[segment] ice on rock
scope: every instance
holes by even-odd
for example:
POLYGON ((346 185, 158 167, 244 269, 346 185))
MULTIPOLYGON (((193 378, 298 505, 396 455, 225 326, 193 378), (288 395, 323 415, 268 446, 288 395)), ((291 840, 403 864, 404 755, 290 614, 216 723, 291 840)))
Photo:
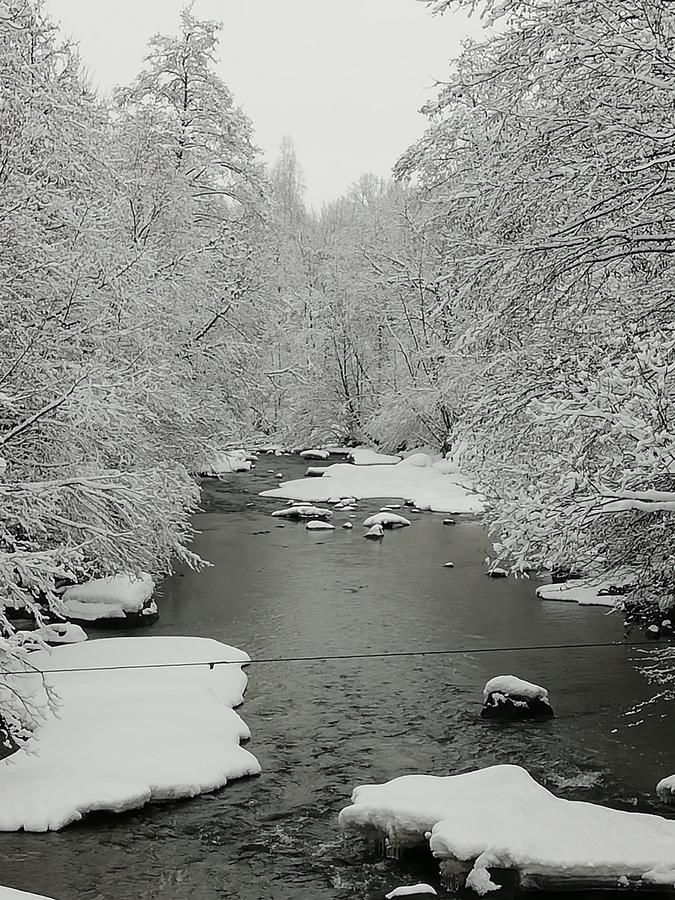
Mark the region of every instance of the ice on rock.
POLYGON ((334 525, 322 520, 309 520, 305 526, 307 530, 334 530, 335 526, 334 525))
POLYGON ((588 880, 590 887, 598 885, 615 886, 619 878, 675 886, 675 821, 648 814, 618 811, 590 803, 559 799, 538 783, 521 766, 499 765, 460 775, 438 777, 423 775, 403 776, 387 783, 357 787, 352 794, 352 804, 341 811, 339 821, 341 829, 381 834, 392 844, 405 847, 418 845, 430 831, 429 847, 445 873, 467 873, 467 884, 482 896, 496 889, 488 871, 493 867, 519 870, 522 887, 551 884, 558 887, 568 879, 588 880))
POLYGON ((241 705, 247 680, 241 666, 250 660, 245 652, 211 639, 190 637, 138 637, 95 640, 31 654, 31 662, 39 674, 22 677, 22 689, 40 697, 45 693, 42 678, 59 699, 58 715, 51 715, 41 724, 26 746, 0 762, 0 831, 55 831, 97 809, 118 812, 140 807, 151 801, 185 798, 220 788, 231 779, 259 773, 260 767, 254 756, 240 745, 251 733, 232 707, 241 705), (223 660, 233 663, 211 667, 203 663, 223 660))
POLYGON ((142 573, 138 575, 119 574, 90 581, 66 588, 60 596, 65 615, 84 621, 92 621, 98 619, 124 617, 126 613, 140 613, 147 601, 151 598, 155 586, 154 581, 149 573, 142 573))
POLYGON ((411 521, 402 516, 392 512, 380 512, 367 518, 363 523, 364 527, 370 527, 374 525, 380 525, 391 528, 411 526, 411 521))
POLYGON ((378 540, 384 537, 384 530, 381 524, 374 524, 364 536, 365 538, 373 540, 378 540))
POLYGON ((664 803, 675 804, 675 775, 672 775, 659 781, 656 787, 656 792, 659 799, 664 803))
POLYGON ((318 507, 311 505, 302 504, 300 505, 295 505, 279 510, 272 512, 271 517, 295 519, 325 519, 332 516, 332 512, 327 509, 318 507))
POLYGON ((419 883, 414 885, 400 886, 385 895, 385 900, 392 900, 396 897, 416 895, 437 895, 436 890, 430 885, 423 883, 419 883))
POLYGON ((301 451, 299 455, 303 458, 308 459, 312 459, 323 460, 328 459, 330 455, 327 450, 313 449, 306 449, 308 450, 301 451))

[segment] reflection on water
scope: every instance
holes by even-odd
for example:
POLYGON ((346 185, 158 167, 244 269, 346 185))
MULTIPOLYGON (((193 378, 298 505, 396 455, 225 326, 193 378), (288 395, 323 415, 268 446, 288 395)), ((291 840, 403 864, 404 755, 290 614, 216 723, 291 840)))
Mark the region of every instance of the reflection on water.
MULTIPOLYGON (((672 725, 655 706, 638 728, 624 715, 632 704, 648 696, 649 688, 631 667, 628 647, 522 652, 478 652, 454 655, 253 664, 249 669, 249 687, 242 713, 253 734, 250 748, 263 764, 263 776, 233 783, 216 794, 117 816, 96 816, 54 835, 0 835, 0 882, 49 894, 59 900, 214 900, 218 898, 309 900, 376 898, 401 881, 434 880, 435 869, 428 859, 378 860, 344 845, 336 830, 336 816, 355 786, 413 772, 449 774, 499 762, 520 763, 562 796, 600 800, 628 808, 649 802, 655 781, 672 770, 672 725), (549 687, 556 719, 507 727, 479 718, 482 685, 490 676, 512 673, 549 687)), ((379 501, 361 501, 354 531, 338 528, 349 513, 337 513, 335 533, 312 533, 291 522, 282 527, 266 513, 282 504, 258 498, 257 492, 276 483, 263 456, 256 471, 207 485, 195 549, 215 565, 199 574, 182 571, 162 585, 161 618, 151 633, 205 635, 245 648, 256 658, 568 644, 621 640, 621 618, 600 609, 534 601, 530 582, 485 578, 482 561, 486 554, 485 535, 475 522, 445 528, 437 514, 415 514, 412 528, 387 534, 382 544, 363 541, 360 520, 380 507, 379 501)), ((273 468, 296 477, 305 469, 295 459, 275 458, 273 468)))

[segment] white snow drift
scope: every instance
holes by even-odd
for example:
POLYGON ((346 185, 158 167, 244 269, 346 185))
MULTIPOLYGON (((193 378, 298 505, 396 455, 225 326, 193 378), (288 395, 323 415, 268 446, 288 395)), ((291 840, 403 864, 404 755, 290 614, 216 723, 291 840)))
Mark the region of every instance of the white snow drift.
POLYGON ((468 873, 467 885, 482 895, 496 889, 487 870, 491 867, 519 869, 522 886, 537 879, 589 878, 595 884, 616 885, 618 879, 675 885, 675 822, 653 815, 622 812, 593 804, 559 799, 539 784, 522 767, 499 765, 466 774, 444 777, 420 775, 404 776, 384 784, 357 787, 352 796, 352 805, 342 810, 339 819, 342 828, 381 832, 391 847, 418 844, 427 837, 432 854, 453 873, 463 866, 468 873))
POLYGON ((321 478, 301 479, 283 483, 277 488, 262 492, 262 496, 292 499, 313 503, 326 502, 331 498, 352 497, 357 499, 383 497, 388 498, 400 498, 421 509, 443 512, 478 513, 484 508, 480 498, 465 485, 462 478, 445 459, 434 462, 425 454, 416 454, 394 465, 378 465, 358 466, 340 463, 327 467, 321 478))
MULTIPOLYGON (((261 768, 253 755, 239 745, 251 733, 232 707, 241 703, 247 680, 241 665, 250 659, 245 652, 210 639, 187 637, 141 637, 96 640, 31 654, 31 663, 45 673, 45 681, 59 696, 58 716, 50 716, 25 748, 0 762, 0 831, 43 831, 59 829, 95 810, 124 811, 153 801, 189 797, 219 788, 230 779, 258 773, 261 768), (210 666, 190 664, 232 659, 235 664, 210 666)), ((38 693, 43 692, 41 677, 22 675, 22 688, 38 693)))
POLYGON ((122 617, 128 612, 135 613, 140 612, 153 593, 155 585, 151 575, 142 572, 139 576, 121 574, 93 580, 67 588, 63 591, 61 598, 65 614, 81 620, 91 621, 96 619, 122 617))

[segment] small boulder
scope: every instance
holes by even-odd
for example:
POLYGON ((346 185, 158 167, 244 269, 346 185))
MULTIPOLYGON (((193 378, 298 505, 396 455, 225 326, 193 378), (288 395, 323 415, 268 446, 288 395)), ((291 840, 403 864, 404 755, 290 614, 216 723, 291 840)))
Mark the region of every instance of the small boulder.
POLYGON ((456 520, 451 518, 444 518, 442 522, 443 525, 450 526, 456 525, 456 520))
POLYGON ((656 787, 656 792, 659 799, 663 802, 669 804, 675 804, 675 774, 661 780, 656 787))
POLYGON ((486 573, 489 577, 494 578, 508 578, 508 572, 502 568, 497 567, 492 569, 491 569, 486 573))
POLYGON ((497 718, 507 720, 514 720, 543 717, 550 717, 554 715, 549 699, 548 691, 542 687, 511 675, 495 676, 487 682, 483 691, 483 707, 481 711, 481 718, 497 718))
POLYGON ((363 523, 364 527, 370 527, 376 525, 380 525, 387 528, 393 528, 410 526, 412 522, 402 516, 392 512, 381 512, 369 517, 363 523))
POLYGON ((384 535, 384 530, 382 524, 374 524, 364 536, 365 538, 373 540, 381 540, 384 535))
POLYGON ((342 524, 342 528, 345 529, 353 529, 353 524, 350 522, 346 522, 342 524))
POLYGON ((319 520, 312 520, 307 522, 306 526, 306 530, 334 530, 335 526, 325 521, 319 520))
POLYGON ((447 562, 443 564, 443 567, 448 568, 454 568, 454 563, 452 562, 447 562))

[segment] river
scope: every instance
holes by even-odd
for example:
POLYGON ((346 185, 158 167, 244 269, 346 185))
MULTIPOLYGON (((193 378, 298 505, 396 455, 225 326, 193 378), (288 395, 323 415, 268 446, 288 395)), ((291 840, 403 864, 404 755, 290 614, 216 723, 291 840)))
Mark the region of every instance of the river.
MULTIPOLYGON (((626 715, 633 705, 649 696, 649 688, 630 663, 636 652, 627 646, 310 662, 261 663, 248 667, 249 686, 241 714, 253 732, 249 748, 262 763, 262 776, 231 783, 217 793, 182 802, 160 804, 118 816, 98 814, 55 834, 0 834, 0 882, 63 900, 213 900, 230 897, 239 900, 372 900, 411 878, 437 883, 431 860, 383 860, 342 844, 335 822, 354 786, 416 772, 444 775, 502 762, 522 764, 559 795, 631 808, 650 803, 655 782, 674 770, 672 720, 658 704, 639 717, 626 715), (479 719, 482 686, 490 676, 511 673, 548 687, 557 717, 543 722, 506 726, 479 719)), ((307 532, 302 524, 281 526, 268 513, 282 504, 258 497, 259 491, 276 484, 275 473, 298 478, 306 466, 297 457, 261 457, 256 470, 205 484, 194 549, 214 565, 198 574, 183 570, 163 583, 159 597, 161 618, 149 633, 209 636, 240 647, 259 658, 607 642, 622 638, 622 618, 603 609, 536 601, 531 581, 485 577, 486 535, 470 518, 453 527, 442 526, 442 515, 412 513, 413 527, 388 533, 382 543, 362 540, 361 518, 379 509, 380 501, 360 501, 354 531, 307 532)), ((336 514, 338 527, 348 513, 336 514)))

